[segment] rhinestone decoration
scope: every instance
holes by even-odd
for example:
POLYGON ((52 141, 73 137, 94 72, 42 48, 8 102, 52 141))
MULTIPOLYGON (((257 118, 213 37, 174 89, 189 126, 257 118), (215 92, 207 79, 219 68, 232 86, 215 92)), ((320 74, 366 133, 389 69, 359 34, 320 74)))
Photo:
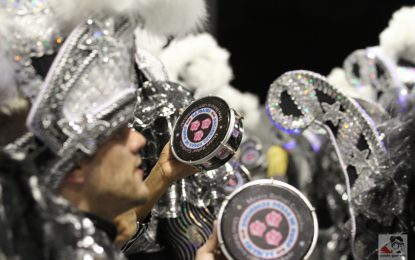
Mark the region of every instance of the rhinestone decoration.
POLYGON ((331 121, 336 127, 338 124, 340 119, 344 118, 344 114, 340 111, 340 103, 336 102, 332 105, 331 105, 327 103, 322 103, 323 111, 324 109, 323 121, 331 121))
MULTIPOLYGON (((131 47, 122 42, 115 39, 114 22, 111 18, 104 21, 89 21, 88 27, 90 27, 91 33, 83 35, 77 45, 78 49, 91 52, 94 56, 94 61, 87 58, 81 66, 82 77, 80 77, 76 83, 76 87, 69 90, 65 96, 65 100, 63 104, 63 112, 67 118, 75 122, 82 120, 85 113, 94 113, 94 111, 101 111, 107 102, 114 97, 124 95, 128 92, 134 92, 135 90, 131 83, 131 64, 127 62, 130 58, 130 53, 131 47)), ((76 75, 77 71, 73 74, 69 71, 65 71, 63 75, 68 79, 73 80, 72 75, 76 75)))
POLYGON ((349 161, 350 165, 354 166, 355 167, 357 172, 359 173, 363 172, 363 170, 370 167, 368 163, 368 160, 369 150, 366 149, 362 151, 358 149, 355 147, 353 147, 352 154, 349 161))
POLYGON ((378 90, 385 90, 385 88, 389 87, 394 85, 393 63, 386 55, 382 55, 380 49, 373 47, 375 48, 360 49, 355 51, 346 58, 343 65, 347 78, 351 84, 355 86, 370 85, 374 86, 378 90))
POLYGON ((141 156, 143 163, 143 170, 148 174, 157 161, 162 150, 165 144, 169 139, 175 123, 180 114, 180 110, 186 108, 194 100, 191 94, 187 89, 176 83, 165 81, 146 81, 137 91, 137 101, 133 113, 134 117, 130 125, 137 131, 143 134, 147 138, 146 146, 142 149, 141 156))
POLYGON ((0 5, 5 11, 6 17, 9 19, 13 34, 5 36, 11 49, 13 59, 16 64, 16 77, 19 88, 25 96, 33 99, 39 91, 39 87, 43 82, 42 78, 38 76, 32 64, 31 57, 40 57, 55 53, 63 43, 64 37, 57 25, 53 10, 48 6, 47 1, 41 0, 2 0, 0 5))
POLYGON ((88 120, 89 122, 78 125, 73 125, 75 124, 64 119, 57 122, 61 127, 63 132, 69 137, 63 144, 62 148, 57 152, 61 157, 71 149, 75 150, 79 149, 86 154, 91 155, 96 151, 97 147, 97 139, 100 134, 105 131, 111 126, 109 122, 102 120, 88 120), (72 124, 72 128, 67 127, 68 124, 72 124))
POLYGON ((356 219, 355 210, 360 211, 355 202, 359 201, 363 195, 360 191, 360 184, 372 179, 376 175, 381 174, 381 162, 385 159, 386 151, 381 140, 382 136, 377 132, 371 119, 356 101, 347 97, 334 87, 330 85, 324 77, 316 73, 305 71, 291 71, 280 76, 271 86, 267 98, 266 108, 272 122, 288 133, 300 125, 302 131, 306 128, 314 125, 321 126, 325 129, 337 153, 339 164, 345 177, 346 195, 343 199, 348 201, 352 244, 354 245, 356 230, 356 219), (285 91, 303 115, 292 117, 292 112, 282 108, 286 105, 287 98, 280 95, 285 91), (306 100, 306 106, 313 109, 304 110, 304 104, 301 108, 298 104, 306 100), (289 117, 302 121, 294 125, 294 120, 286 121, 289 117), (298 98, 301 93, 306 97, 298 98), (307 120, 313 117, 313 121, 307 120), (294 89, 289 91, 289 87, 294 89))
POLYGON ((133 60, 130 55, 134 52, 132 30, 136 24, 124 18, 114 18, 103 15, 99 15, 81 24, 72 31, 50 70, 49 75, 42 90, 33 106, 29 119, 29 128, 40 139, 59 157, 51 169, 50 182, 56 186, 64 175, 74 164, 75 159, 95 152, 98 144, 127 123, 131 118, 136 98, 136 79, 133 60))
POLYGON ((318 104, 314 102, 316 98, 313 83, 313 78, 308 79, 305 75, 299 73, 297 74, 284 74, 276 81, 270 87, 267 100, 266 110, 269 117, 273 119, 272 122, 276 127, 289 133, 300 133, 303 129, 308 127, 315 119, 315 115, 322 113, 321 108, 318 104), (283 93, 287 93, 292 99, 297 108, 302 112, 302 116, 296 117, 290 114, 283 114, 281 106, 282 99, 280 98, 283 93))
POLYGON ((137 104, 135 108, 133 126, 140 131, 152 125, 157 118, 164 117, 178 117, 178 109, 187 107, 194 99, 190 92, 184 87, 177 83, 166 81, 146 81, 143 85, 137 92, 137 104))
POLYGON ((324 77, 316 73, 305 71, 292 71, 284 74, 277 79, 271 86, 268 93, 266 108, 272 122, 281 129, 287 132, 300 132, 314 123, 324 123, 331 122, 336 126, 338 125, 336 140, 342 158, 346 165, 353 166, 352 161, 356 164, 360 166, 356 168, 358 176, 363 165, 356 162, 359 158, 364 161, 374 161, 367 164, 376 166, 371 171, 377 171, 379 159, 383 158, 385 149, 380 139, 380 135, 375 128, 373 122, 362 108, 353 100, 348 98, 328 83, 324 77), (282 102, 285 102, 281 95, 285 90, 303 115, 295 117, 289 113, 285 113, 281 107, 282 102), (368 158, 362 157, 357 158, 352 155, 356 153, 357 146, 361 135, 363 136, 369 148, 368 152, 372 155, 368 158), (334 103, 321 102, 319 100, 332 100, 334 103))
POLYGON ((159 59, 146 50, 137 47, 136 52, 135 59, 138 66, 139 70, 143 72, 148 81, 167 81, 168 79, 168 75, 166 70, 164 66, 159 59))
POLYGON ((398 105, 401 111, 405 111, 409 101, 409 88, 412 87, 415 80, 414 70, 409 67, 400 67, 393 61, 378 47, 373 47, 369 48, 356 50, 345 59, 343 67, 345 71, 346 77, 350 84, 357 87, 365 85, 372 86, 380 94, 379 97, 385 105, 392 101, 398 105))
POLYGON ((217 169, 205 172, 206 173, 197 173, 181 181, 181 199, 195 206, 205 208, 212 207, 215 215, 219 212, 220 206, 230 192, 228 184, 233 177, 240 176, 241 185, 250 181, 251 177, 248 171, 237 159, 233 158, 217 169))
POLYGON ((375 81, 376 77, 376 71, 375 60, 370 58, 365 50, 359 49, 350 54, 345 60, 343 66, 348 80, 352 85, 357 86, 368 85, 375 81))

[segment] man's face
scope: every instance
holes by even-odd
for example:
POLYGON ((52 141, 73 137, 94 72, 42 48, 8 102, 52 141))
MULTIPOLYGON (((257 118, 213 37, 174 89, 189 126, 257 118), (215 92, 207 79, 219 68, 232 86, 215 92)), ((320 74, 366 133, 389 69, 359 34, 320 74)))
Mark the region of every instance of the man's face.
POLYGON ((145 146, 146 140, 143 135, 125 127, 116 134, 108 141, 99 147, 96 154, 82 165, 85 170, 85 184, 84 188, 85 193, 93 205, 90 205, 92 211, 98 212, 102 212, 106 215, 117 214, 143 203, 147 200, 148 194, 148 190, 142 179, 143 171, 138 168, 141 164, 141 159, 138 155, 139 150, 145 146))

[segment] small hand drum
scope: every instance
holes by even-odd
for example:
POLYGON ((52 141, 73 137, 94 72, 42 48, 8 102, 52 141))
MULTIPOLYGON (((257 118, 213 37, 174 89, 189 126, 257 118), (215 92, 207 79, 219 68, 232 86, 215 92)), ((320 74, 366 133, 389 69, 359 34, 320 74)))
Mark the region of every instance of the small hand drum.
POLYGON ((232 109, 228 105, 222 98, 211 96, 197 100, 187 107, 178 119, 175 125, 171 142, 172 150, 175 157, 181 162, 192 165, 203 171, 215 169, 227 162, 235 153, 241 143, 243 132, 242 117, 232 109))
POLYGON ((283 182, 265 179, 250 182, 232 193, 223 203, 219 213, 218 222, 218 237, 222 252, 229 259, 275 259, 294 260, 307 259, 311 254, 317 242, 318 230, 317 218, 314 209, 308 201, 297 189, 283 182))
POLYGON ((261 142, 258 137, 250 137, 241 144, 240 149, 240 161, 249 171, 257 169, 264 163, 265 159, 261 142))

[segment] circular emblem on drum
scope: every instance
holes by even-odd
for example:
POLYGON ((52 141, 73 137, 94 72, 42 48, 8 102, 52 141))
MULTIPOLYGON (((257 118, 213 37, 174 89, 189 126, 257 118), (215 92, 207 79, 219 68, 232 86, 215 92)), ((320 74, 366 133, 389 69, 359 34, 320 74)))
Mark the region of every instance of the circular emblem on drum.
POLYGON ((224 193, 227 195, 231 194, 234 191, 250 181, 251 179, 249 171, 235 159, 231 159, 228 164, 230 165, 230 170, 228 167, 226 177, 226 181, 222 188, 224 193))
POLYGON ((224 100, 218 97, 211 96, 200 99, 188 106, 178 119, 174 127, 171 143, 173 153, 178 160, 188 164, 194 165, 206 170, 216 169, 230 159, 238 148, 242 138, 243 130, 241 118, 228 105, 224 100))
POLYGON ((243 186, 238 190, 231 194, 229 200, 223 204, 219 214, 219 239, 225 254, 231 259, 284 259, 289 260, 301 259, 310 254, 314 248, 317 238, 318 227, 316 216, 311 206, 304 196, 295 189, 289 185, 278 181, 270 180, 257 180, 249 183, 243 186))
POLYGON ((198 149, 202 147, 208 143, 213 137, 217 130, 218 126, 218 116, 216 112, 212 108, 208 107, 202 107, 191 114, 187 119, 183 127, 181 135, 182 141, 185 147, 193 150, 198 149))
POLYGON ((272 259, 279 258, 286 254, 291 250, 292 250, 298 238, 298 230, 299 228, 297 219, 295 215, 289 207, 283 203, 277 200, 265 199, 267 200, 259 200, 248 207, 242 214, 238 224, 239 238, 245 250, 254 256, 266 259, 272 259))

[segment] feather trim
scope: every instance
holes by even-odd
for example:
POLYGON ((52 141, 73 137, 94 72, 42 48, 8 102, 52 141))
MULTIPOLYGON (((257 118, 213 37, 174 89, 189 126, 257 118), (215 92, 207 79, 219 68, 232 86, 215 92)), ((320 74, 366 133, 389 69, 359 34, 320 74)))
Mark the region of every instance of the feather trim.
POLYGON ((403 58, 415 63, 415 7, 403 7, 394 13, 390 21, 388 26, 380 35, 380 45, 391 58, 396 62, 401 58, 403 58))
POLYGON ((125 15, 133 17, 139 16, 144 19, 144 29, 152 31, 154 33, 167 36, 185 34, 189 32, 194 31, 202 26, 207 16, 206 6, 204 0, 108 0, 73 0, 69 1, 53 0, 49 0, 50 4, 57 16, 62 29, 66 31, 70 30, 85 19, 89 14, 94 13, 105 12, 117 15, 125 15))
POLYGON ((351 85, 348 81, 346 77, 345 72, 343 69, 339 68, 332 69, 332 70, 327 77, 328 82, 339 89, 340 90, 345 94, 350 97, 356 98, 360 98, 366 100, 372 101, 376 101, 376 93, 374 89, 370 86, 362 86, 356 87, 351 85))
POLYGON ((194 36, 190 36, 173 42, 164 50, 159 55, 160 60, 164 63, 169 75, 170 79, 174 81, 180 81, 195 93, 195 97, 198 98, 216 93, 222 87, 228 85, 233 76, 232 71, 228 63, 229 56, 229 52, 218 46, 215 40, 211 35, 205 33, 194 36))

